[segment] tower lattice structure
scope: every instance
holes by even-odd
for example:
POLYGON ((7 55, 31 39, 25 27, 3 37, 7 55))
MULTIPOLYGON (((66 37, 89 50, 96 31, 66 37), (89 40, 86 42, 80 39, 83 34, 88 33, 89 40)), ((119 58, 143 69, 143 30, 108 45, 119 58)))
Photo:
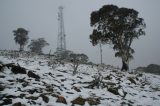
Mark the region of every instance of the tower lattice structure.
POLYGON ((63 54, 66 50, 66 41, 65 36, 66 38, 64 26, 63 12, 63 8, 64 10, 63 6, 61 6, 59 7, 58 18, 58 38, 57 47, 57 51, 58 55, 59 55, 63 54))

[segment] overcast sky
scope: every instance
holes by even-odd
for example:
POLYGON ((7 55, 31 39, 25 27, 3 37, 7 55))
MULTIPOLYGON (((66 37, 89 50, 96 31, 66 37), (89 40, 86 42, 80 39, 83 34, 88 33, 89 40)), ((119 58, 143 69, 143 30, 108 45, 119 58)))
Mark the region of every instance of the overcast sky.
MULTIPOLYGON (((138 66, 144 66, 153 63, 160 64, 160 37, 159 33, 160 29, 160 13, 158 12, 160 9, 160 0, 0 0, 0 49, 4 49, 13 50, 13 49, 18 50, 19 46, 20 45, 16 45, 13 39, 14 37, 12 31, 20 27, 24 28, 29 31, 29 39, 36 39, 42 37, 44 37, 49 44, 50 42, 50 46, 46 47, 44 50, 45 53, 49 53, 50 48, 52 51, 52 53, 56 51, 58 30, 58 7, 63 4, 64 8, 64 19, 66 38, 67 45, 67 49, 71 50, 77 53, 84 53, 88 55, 91 61, 98 63, 100 63, 100 55, 98 46, 93 47, 89 40, 89 36, 93 30, 90 26, 90 16, 91 12, 100 9, 103 5, 112 4, 116 5, 119 7, 123 7, 132 8, 138 11, 140 17, 144 18, 147 25, 146 31, 146 35, 141 37, 133 42, 132 46, 135 50, 134 59, 130 63, 130 68, 134 68, 138 66)), ((121 59, 114 57, 114 52, 110 46, 104 45, 103 48, 103 61, 105 64, 109 64, 121 67, 121 59)), ((24 49, 27 50, 27 48, 24 49)))

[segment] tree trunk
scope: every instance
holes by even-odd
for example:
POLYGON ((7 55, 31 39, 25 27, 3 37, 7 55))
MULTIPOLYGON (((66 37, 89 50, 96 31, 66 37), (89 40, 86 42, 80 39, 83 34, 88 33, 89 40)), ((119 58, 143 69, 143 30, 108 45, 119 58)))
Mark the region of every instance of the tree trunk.
POLYGON ((22 51, 24 51, 24 46, 22 45, 20 45, 20 50, 19 48, 20 53, 22 51))
POLYGON ((79 65, 79 63, 75 63, 73 67, 74 71, 73 70, 73 75, 76 75, 77 73, 77 69, 79 65))
POLYGON ((129 61, 126 61, 122 60, 122 66, 121 71, 128 71, 129 69, 129 61))
POLYGON ((100 51, 101 63, 102 65, 102 45, 100 41, 100 51))
POLYGON ((77 73, 77 69, 78 68, 74 67, 73 75, 76 75, 77 73))

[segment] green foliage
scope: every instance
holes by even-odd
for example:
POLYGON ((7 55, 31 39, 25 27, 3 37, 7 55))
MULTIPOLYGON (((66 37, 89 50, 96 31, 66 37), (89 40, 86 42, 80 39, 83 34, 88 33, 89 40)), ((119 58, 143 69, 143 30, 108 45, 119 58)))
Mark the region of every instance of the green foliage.
POLYGON ((131 47, 132 42, 134 39, 138 39, 140 35, 145 35, 145 31, 144 30, 146 26, 146 25, 143 19, 138 17, 138 13, 136 10, 127 8, 120 8, 114 5, 105 5, 97 11, 93 11, 91 14, 90 21, 91 19, 91 24, 89 24, 93 27, 93 31, 91 35, 90 36, 91 41, 93 45, 94 46, 100 43, 100 42, 103 44, 108 44, 112 45, 114 50, 116 51, 115 56, 117 57, 121 57, 123 61, 128 61, 128 60, 133 58, 132 53, 133 55, 134 51, 131 47))
POLYGON ((38 53, 42 53, 42 48, 49 45, 50 44, 46 42, 44 38, 39 38, 36 40, 31 40, 30 46, 29 44, 28 47, 31 51, 32 52, 38 53))
POLYGON ((18 29, 13 31, 15 37, 14 38, 15 42, 20 45, 20 51, 23 51, 24 47, 28 42, 29 38, 28 35, 28 31, 23 28, 18 28, 18 29))

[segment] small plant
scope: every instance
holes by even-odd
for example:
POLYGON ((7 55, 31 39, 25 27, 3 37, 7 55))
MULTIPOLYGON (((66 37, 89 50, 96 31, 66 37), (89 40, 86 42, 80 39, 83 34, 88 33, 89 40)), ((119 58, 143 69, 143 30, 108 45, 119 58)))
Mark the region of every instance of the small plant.
POLYGON ((71 65, 73 69, 73 74, 74 76, 77 72, 78 66, 81 64, 87 63, 88 59, 88 56, 84 54, 76 54, 72 53, 71 55, 70 53, 70 61, 72 64, 71 65))

